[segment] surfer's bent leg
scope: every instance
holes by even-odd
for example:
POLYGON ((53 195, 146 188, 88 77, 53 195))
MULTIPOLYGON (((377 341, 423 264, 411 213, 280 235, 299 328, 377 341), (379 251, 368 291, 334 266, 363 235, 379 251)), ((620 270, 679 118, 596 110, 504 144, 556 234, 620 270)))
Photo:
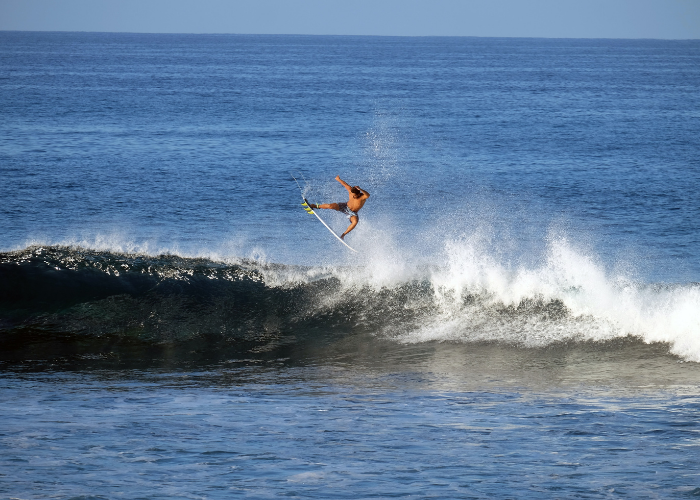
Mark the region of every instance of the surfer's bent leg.
POLYGON ((344 233, 340 236, 341 239, 345 239, 344 238, 349 232, 353 230, 358 223, 360 217, 356 216, 351 216, 350 219, 351 223, 344 233))

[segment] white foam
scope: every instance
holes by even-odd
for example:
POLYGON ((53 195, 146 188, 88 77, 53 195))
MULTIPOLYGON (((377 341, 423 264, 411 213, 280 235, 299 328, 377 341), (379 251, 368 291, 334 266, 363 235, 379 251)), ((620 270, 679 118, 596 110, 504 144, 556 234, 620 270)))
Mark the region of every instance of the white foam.
POLYGON ((445 242, 443 263, 433 269, 430 278, 438 311, 413 327, 400 332, 396 337, 405 342, 442 341, 501 341, 528 346, 538 346, 570 340, 588 340, 597 341, 633 336, 648 342, 669 343, 671 352, 688 361, 700 361, 700 287, 693 285, 650 285, 633 281, 626 276, 609 274, 603 265, 562 238, 553 239, 549 242, 545 261, 538 267, 517 267, 513 269, 484 250, 478 236, 445 242), (554 304, 562 304, 568 314, 555 318, 548 317, 546 312, 526 307, 534 302, 540 308, 554 304))

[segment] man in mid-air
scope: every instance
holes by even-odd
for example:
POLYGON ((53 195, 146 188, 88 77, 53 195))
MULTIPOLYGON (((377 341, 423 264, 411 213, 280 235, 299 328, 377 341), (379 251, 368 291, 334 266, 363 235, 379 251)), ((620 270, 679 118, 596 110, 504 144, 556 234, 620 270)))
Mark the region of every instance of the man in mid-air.
POLYGON ((334 179, 341 183, 348 192, 349 198, 347 203, 343 202, 324 204, 308 204, 313 209, 330 209, 338 211, 346 215, 350 221, 350 225, 340 237, 342 240, 351 231, 355 228, 359 221, 358 212, 364 205, 370 194, 362 189, 358 186, 350 186, 338 176, 334 179))

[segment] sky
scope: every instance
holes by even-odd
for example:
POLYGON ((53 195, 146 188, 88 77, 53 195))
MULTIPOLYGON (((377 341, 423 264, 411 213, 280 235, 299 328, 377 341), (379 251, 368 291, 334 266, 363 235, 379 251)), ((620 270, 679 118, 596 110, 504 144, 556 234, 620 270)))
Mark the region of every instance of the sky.
POLYGON ((172 33, 303 34, 413 36, 543 37, 552 38, 627 38, 700 39, 700 0, 0 0, 0 30, 172 33))

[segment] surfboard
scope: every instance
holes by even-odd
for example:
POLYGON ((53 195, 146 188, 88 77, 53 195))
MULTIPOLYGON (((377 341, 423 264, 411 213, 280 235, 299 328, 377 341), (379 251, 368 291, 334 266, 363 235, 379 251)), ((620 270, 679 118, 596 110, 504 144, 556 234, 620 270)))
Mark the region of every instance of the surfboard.
POLYGON ((308 201, 304 196, 303 191, 296 178, 292 174, 292 177, 295 181, 301 193, 301 196, 303 201, 301 205, 307 213, 315 215, 318 220, 329 230, 331 234, 346 247, 353 252, 358 253, 358 251, 349 246, 346 242, 329 227, 325 222, 311 207, 308 201))

